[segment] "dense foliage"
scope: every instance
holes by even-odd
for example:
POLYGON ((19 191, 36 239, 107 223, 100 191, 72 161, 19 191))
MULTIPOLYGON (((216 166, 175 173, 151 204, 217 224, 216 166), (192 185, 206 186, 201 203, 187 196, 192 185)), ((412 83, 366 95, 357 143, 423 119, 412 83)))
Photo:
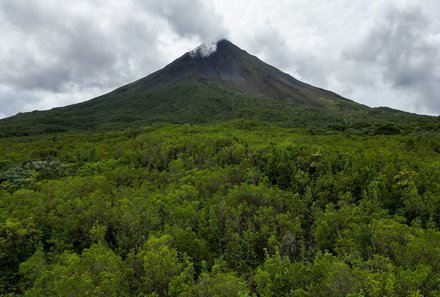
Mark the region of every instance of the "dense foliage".
POLYGON ((333 135, 322 135, 322 131, 281 128, 254 122, 236 121, 231 123, 207 126, 175 125, 159 125, 114 132, 69 133, 0 139, 0 292, 8 296, 440 296, 440 136, 434 133, 422 134, 365 136, 332 131, 333 135))
POLYGON ((122 94, 117 90, 106 95, 78 104, 50 110, 21 113, 6 119, 0 119, 0 137, 29 136, 49 133, 117 130, 161 123, 188 124, 217 124, 232 120, 245 120, 270 122, 279 126, 322 129, 341 132, 388 135, 440 131, 440 117, 413 114, 387 108, 370 108, 342 98, 334 99, 323 97, 332 104, 325 107, 314 107, 298 105, 287 100, 275 100, 234 92, 216 84, 196 82, 198 83, 181 83, 164 89, 144 90, 125 90, 122 94))

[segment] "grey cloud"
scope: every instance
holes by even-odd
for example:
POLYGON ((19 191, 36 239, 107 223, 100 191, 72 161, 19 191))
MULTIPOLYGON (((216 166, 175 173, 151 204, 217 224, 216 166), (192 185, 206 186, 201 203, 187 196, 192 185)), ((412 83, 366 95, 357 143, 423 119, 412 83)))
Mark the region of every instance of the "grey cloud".
POLYGON ((89 10, 77 12, 59 2, 45 3, 36 1, 14 0, 5 0, 0 2, 0 19, 14 34, 11 39, 23 39, 22 43, 12 40, 3 44, 6 50, 0 51, 0 62, 4 66, 0 73, 0 85, 8 86, 19 90, 46 90, 56 92, 63 92, 70 89, 115 86, 136 78, 136 75, 145 75, 161 66, 164 57, 159 49, 160 43, 159 36, 165 32, 163 25, 167 23, 180 35, 187 38, 198 37, 203 40, 215 39, 225 35, 221 17, 213 11, 212 6, 198 0, 184 1, 159 1, 125 2, 132 7, 128 12, 113 10, 108 17, 113 20, 105 22, 94 14, 94 9, 98 9, 99 3, 90 4, 89 10))
POLYGON ((251 46, 255 49, 260 53, 264 54, 270 61, 274 66, 279 67, 289 67, 293 63, 291 51, 288 46, 285 39, 277 30, 273 28, 268 27, 263 31, 258 32, 251 41, 251 46))
POLYGON ((428 109, 440 114, 440 76, 438 70, 440 63, 440 42, 430 42, 434 35, 429 29, 427 16, 423 13, 420 7, 409 5, 397 6, 399 5, 389 6, 383 13, 381 13, 365 34, 349 49, 345 51, 343 57, 357 64, 364 73, 365 84, 372 82, 367 78, 371 75, 378 75, 382 83, 399 90, 416 99, 415 108, 421 110, 428 109))
POLYGON ((190 0, 186 1, 176 0, 151 0, 143 3, 151 8, 166 20, 178 35, 182 37, 190 38, 195 36, 200 38, 203 42, 214 41, 227 37, 227 33, 224 27, 222 17, 216 13, 211 3, 201 0, 190 0))
POLYGON ((287 38, 274 28, 270 27, 266 27, 265 29, 257 33, 250 42, 252 48, 255 49, 257 54, 261 54, 265 56, 268 63, 290 73, 297 78, 321 87, 326 87, 328 75, 331 70, 328 68, 330 59, 327 55, 325 58, 321 52, 314 52, 306 47, 300 46, 290 46, 287 42, 287 38))
POLYGON ((30 102, 34 102, 38 100, 37 96, 30 94, 17 93, 12 90, 5 88, 0 88, 0 107, 1 105, 0 112, 3 117, 8 116, 14 114, 18 111, 23 109, 24 106, 30 102))
MULTIPOLYGON (((98 21, 93 19, 93 14, 85 15, 70 13, 61 5, 53 7, 49 5, 44 6, 40 2, 18 1, 1 1, 0 9, 4 21, 16 29, 24 44, 12 45, 7 54, 0 57, 2 64, 7 66, 0 73, 0 83, 19 89, 31 90, 38 89, 61 92, 73 87, 105 87, 124 80, 126 73, 119 72, 117 68, 122 68, 120 64, 128 64, 131 55, 121 56, 119 52, 130 53, 128 49, 136 53, 140 51, 139 47, 130 47, 135 39, 125 39, 125 34, 120 27, 110 28, 104 28, 98 21), (111 33, 106 29, 114 29, 111 33)), ((145 33, 137 37, 143 39, 144 49, 151 49, 156 40, 155 33, 143 24, 137 24, 142 26, 145 33)), ((123 21, 128 22, 127 26, 133 25, 133 21, 128 18, 123 21)), ((149 55, 144 55, 145 59, 153 58, 153 52, 149 55)))
POLYGON ((51 92, 55 94, 87 92, 100 88, 102 93, 134 80, 157 69, 164 62, 159 50, 160 43, 157 39, 161 36, 157 32, 160 25, 160 18, 134 4, 126 3, 126 11, 114 9, 100 15, 96 13, 100 4, 111 4, 110 2, 98 3, 78 2, 76 9, 57 1, 51 2, 16 0, 2 0, 0 4, 0 15, 2 42, 0 46, 0 87, 15 90, 16 96, 1 97, 0 112, 5 116, 21 110, 26 110, 25 106, 37 106, 36 101, 42 102, 45 98, 28 95, 29 90, 40 94, 51 92), (85 8, 80 5, 91 6, 85 8))

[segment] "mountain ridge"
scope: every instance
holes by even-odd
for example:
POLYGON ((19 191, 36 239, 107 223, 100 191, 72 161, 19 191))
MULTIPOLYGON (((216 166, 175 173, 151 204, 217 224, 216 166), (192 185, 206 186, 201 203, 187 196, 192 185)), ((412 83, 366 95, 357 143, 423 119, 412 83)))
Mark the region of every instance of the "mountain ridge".
POLYGON ((347 126, 367 122, 375 124, 395 124, 399 122, 418 122, 425 123, 438 122, 437 118, 409 114, 404 112, 395 112, 370 108, 327 90, 315 87, 300 81, 246 52, 227 40, 223 39, 215 43, 215 50, 196 49, 186 53, 161 69, 147 76, 105 94, 84 102, 45 111, 20 114, 0 121, 1 136, 24 135, 80 130, 119 128, 161 122, 184 123, 206 123, 240 119, 247 119, 267 121, 294 127, 325 127, 337 125, 347 126))
POLYGON ((193 55, 191 51, 186 53, 162 69, 151 74, 132 83, 115 90, 116 92, 125 90, 130 87, 142 86, 149 87, 154 87, 161 83, 169 86, 186 79, 190 78, 207 79, 225 86, 231 90, 264 98, 284 99, 288 98, 297 99, 298 103, 315 106, 322 106, 322 104, 310 98, 293 98, 292 94, 301 91, 301 88, 309 87, 313 89, 317 92, 325 92, 344 100, 352 101, 337 94, 302 82, 270 65, 241 49, 226 39, 222 39, 217 43, 216 50, 208 56, 193 55), (285 87, 289 90, 280 90, 281 87, 285 87), (274 85, 275 83, 282 84, 282 86, 278 85, 274 85), (246 63, 241 63, 244 58, 246 63))

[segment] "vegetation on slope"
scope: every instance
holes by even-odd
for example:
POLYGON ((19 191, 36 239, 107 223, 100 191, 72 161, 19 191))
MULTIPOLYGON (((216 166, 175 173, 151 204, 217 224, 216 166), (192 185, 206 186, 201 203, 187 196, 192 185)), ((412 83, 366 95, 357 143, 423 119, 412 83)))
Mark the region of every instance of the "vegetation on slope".
POLYGON ((356 133, 373 134, 377 132, 384 134, 408 133, 420 130, 430 131, 439 130, 440 124, 439 118, 412 114, 384 108, 372 109, 352 102, 336 101, 326 108, 316 108, 304 106, 299 106, 289 101, 275 100, 254 97, 230 91, 214 83, 199 82, 178 84, 172 87, 146 92, 135 88, 124 91, 122 95, 115 91, 107 95, 79 104, 47 111, 37 111, 30 113, 25 113, 0 121, 0 137, 23 136, 72 131, 109 130, 115 130, 154 123, 180 123, 201 124, 218 123, 235 119, 244 119, 262 121, 288 127, 310 127, 340 131, 348 130, 356 133))
POLYGON ((187 123, 194 124, 223 122, 233 119, 247 119, 270 122, 289 127, 301 127, 330 128, 334 130, 361 130, 363 134, 378 130, 383 134, 392 134, 422 129, 431 130, 439 127, 439 118, 417 115, 384 108, 373 109, 342 97, 336 94, 299 81, 242 50, 225 39, 217 43, 217 50, 207 57, 187 53, 160 70, 128 85, 123 86, 109 93, 82 103, 50 110, 25 113, 0 121, 0 137, 21 136, 71 131, 78 131, 102 129, 108 130, 139 126, 154 123, 187 123))
POLYGON ((115 132, 83 132, 0 139, 0 292, 11 296, 439 296, 440 264, 440 138, 438 134, 384 135, 368 136, 348 134, 312 135, 310 130, 282 128, 256 122, 242 120, 210 126, 175 125, 155 125, 115 132))

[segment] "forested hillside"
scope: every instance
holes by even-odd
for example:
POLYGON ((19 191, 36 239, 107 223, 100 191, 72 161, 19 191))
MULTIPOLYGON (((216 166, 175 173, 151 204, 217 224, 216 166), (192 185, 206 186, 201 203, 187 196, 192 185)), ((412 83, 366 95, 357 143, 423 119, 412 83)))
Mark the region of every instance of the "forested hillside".
POLYGON ((115 132, 75 132, 14 138, 0 138, 0 293, 8 296, 346 296, 440 296, 440 137, 438 132, 414 132, 406 135, 357 135, 333 129, 328 136, 324 131, 284 128, 258 122, 240 120, 227 123, 206 126, 186 125, 154 125, 115 132))

